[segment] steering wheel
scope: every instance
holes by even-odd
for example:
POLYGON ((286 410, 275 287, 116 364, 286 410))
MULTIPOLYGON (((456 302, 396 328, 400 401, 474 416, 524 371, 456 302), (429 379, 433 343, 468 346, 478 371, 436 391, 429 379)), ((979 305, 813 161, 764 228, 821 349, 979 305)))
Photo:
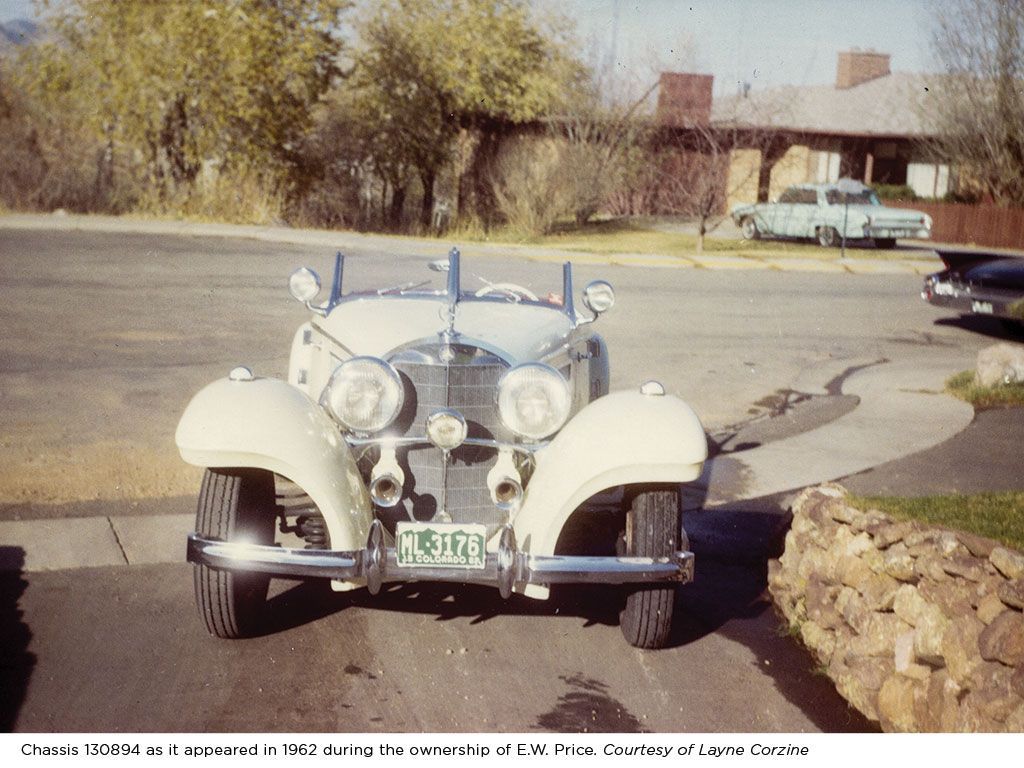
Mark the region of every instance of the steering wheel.
POLYGON ((487 285, 475 292, 475 297, 482 297, 495 294, 502 295, 517 303, 525 299, 532 301, 538 301, 537 296, 527 288, 513 283, 493 283, 487 285))

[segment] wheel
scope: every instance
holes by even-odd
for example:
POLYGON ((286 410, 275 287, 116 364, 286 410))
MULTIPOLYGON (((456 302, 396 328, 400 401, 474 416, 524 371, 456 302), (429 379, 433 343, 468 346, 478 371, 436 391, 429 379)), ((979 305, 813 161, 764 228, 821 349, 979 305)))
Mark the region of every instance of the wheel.
POLYGON ((895 248, 896 242, 896 238, 874 238, 874 243, 876 248, 883 249, 891 249, 895 248))
MULTIPOLYGON (((680 495, 678 489, 645 489, 635 496, 626 517, 625 554, 635 556, 654 557, 665 556, 677 550, 680 533, 680 495)), ((625 606, 620 615, 620 626, 625 639, 635 647, 653 649, 664 647, 667 642, 672 622, 676 588, 674 584, 670 586, 645 586, 637 588, 627 596, 625 606)))
MULTIPOLYGON (((274 540, 275 516, 275 490, 273 473, 257 469, 208 469, 203 478, 197 508, 196 530, 201 536, 226 541, 244 541, 257 544, 272 544, 274 540)), ((194 580, 197 606, 209 632, 218 637, 228 639, 247 637, 257 633, 260 627, 270 579, 269 575, 211 569, 204 565, 195 565, 194 580)))
POLYGON ((820 227, 817 232, 818 243, 823 247, 829 248, 838 246, 840 243, 840 235, 834 227, 820 227))
POLYGON ((756 240, 760 238, 761 234, 756 222, 753 217, 744 217, 741 221, 740 225, 743 238, 749 240, 756 240))

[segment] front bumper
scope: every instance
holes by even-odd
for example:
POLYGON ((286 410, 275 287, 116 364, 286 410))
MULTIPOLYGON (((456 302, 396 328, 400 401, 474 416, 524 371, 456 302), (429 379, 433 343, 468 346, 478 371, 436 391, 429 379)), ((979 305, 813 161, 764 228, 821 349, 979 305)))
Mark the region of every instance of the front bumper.
POLYGON ((930 238, 930 229, 910 224, 905 225, 897 224, 878 224, 864 227, 864 236, 869 238, 888 239, 912 238, 925 239, 930 238))
POLYGON ((383 527, 378 520, 373 522, 365 549, 351 551, 294 549, 206 539, 194 533, 188 536, 187 561, 216 569, 263 573, 283 577, 320 577, 346 580, 365 579, 369 591, 376 595, 383 583, 391 581, 438 581, 495 585, 503 597, 508 598, 516 586, 525 584, 596 583, 616 584, 669 582, 690 583, 694 574, 694 557, 692 552, 680 551, 666 557, 537 556, 519 551, 510 525, 502 529, 497 550, 486 554, 484 569, 471 569, 424 566, 398 566, 395 548, 385 546, 383 527))

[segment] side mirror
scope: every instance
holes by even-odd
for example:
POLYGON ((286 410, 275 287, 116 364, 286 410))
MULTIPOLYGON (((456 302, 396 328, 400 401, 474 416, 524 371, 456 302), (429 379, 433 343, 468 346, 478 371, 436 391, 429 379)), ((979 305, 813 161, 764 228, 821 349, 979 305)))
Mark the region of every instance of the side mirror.
POLYGON ((307 305, 320 293, 321 287, 320 278, 316 272, 306 267, 301 267, 293 272, 289 278, 289 291, 296 300, 307 305))
POLYGON ((611 284, 603 280, 596 280, 587 284, 584 289, 582 298, 585 306, 595 315, 595 317, 611 309, 615 302, 615 297, 614 290, 611 284))

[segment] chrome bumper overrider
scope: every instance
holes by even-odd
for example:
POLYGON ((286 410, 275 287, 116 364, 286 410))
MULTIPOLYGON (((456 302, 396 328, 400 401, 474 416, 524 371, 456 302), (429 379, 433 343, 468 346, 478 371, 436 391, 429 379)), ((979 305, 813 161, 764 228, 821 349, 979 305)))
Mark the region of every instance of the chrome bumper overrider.
POLYGON ((502 596, 507 598, 518 584, 596 583, 618 584, 666 582, 688 583, 693 580, 694 566, 693 553, 681 550, 663 558, 533 555, 518 551, 511 526, 502 530, 497 551, 487 553, 484 569, 470 569, 425 566, 407 567, 398 565, 395 548, 385 546, 383 528, 378 520, 373 522, 365 549, 349 551, 293 549, 207 539, 193 533, 188 536, 187 561, 212 568, 265 573, 282 577, 320 577, 346 580, 365 577, 368 590, 375 595, 383 583, 391 581, 439 581, 496 585, 502 596))

